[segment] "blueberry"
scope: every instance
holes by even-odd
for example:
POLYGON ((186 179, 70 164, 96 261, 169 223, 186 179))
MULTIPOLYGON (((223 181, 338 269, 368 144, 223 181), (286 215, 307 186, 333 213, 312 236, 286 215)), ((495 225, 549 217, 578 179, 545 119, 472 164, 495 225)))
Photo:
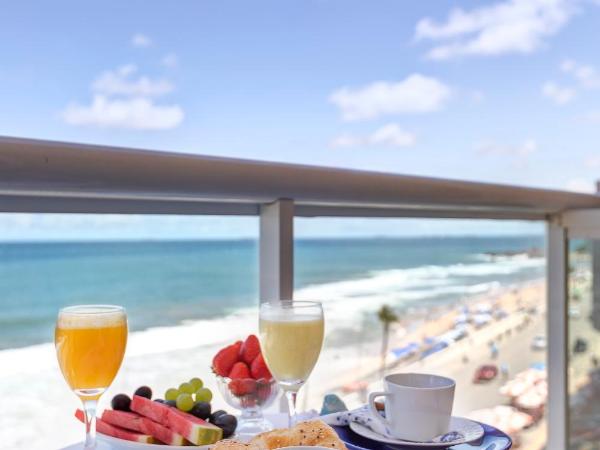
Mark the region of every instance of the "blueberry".
POLYGON ((169 401, 165 401, 164 404, 166 404, 168 406, 172 407, 176 407, 176 401, 172 400, 167 400, 169 401))
POLYGON ((114 410, 126 411, 130 411, 130 409, 131 399, 125 394, 119 394, 114 396, 111 402, 111 405, 114 410))
POLYGON ((211 423, 215 423, 216 418, 220 417, 219 416, 227 414, 226 411, 222 410, 218 410, 214 412, 209 416, 209 420, 211 423))
POLYGON ((142 386, 137 389, 134 393, 134 395, 136 395, 149 399, 153 398, 152 397, 152 390, 147 386, 142 386))
POLYGON ((165 400, 161 399, 156 399, 153 401, 164 404, 165 402, 165 400))
POLYGON ((237 420, 234 415, 226 414, 222 414, 217 417, 213 423, 219 427, 223 430, 223 438, 226 438, 230 436, 234 433, 237 426, 237 420))
POLYGON ((190 413, 195 416, 201 419, 205 420, 210 417, 211 413, 211 404, 207 402, 197 402, 189 412, 190 413))

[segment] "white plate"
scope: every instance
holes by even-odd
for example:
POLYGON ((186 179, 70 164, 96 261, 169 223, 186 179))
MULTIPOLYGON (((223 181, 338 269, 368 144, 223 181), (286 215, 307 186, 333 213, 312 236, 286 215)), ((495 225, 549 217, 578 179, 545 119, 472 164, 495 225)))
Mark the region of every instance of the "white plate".
POLYGON ((450 442, 424 442, 406 441, 399 439, 388 438, 376 433, 365 426, 355 422, 350 423, 351 430, 360 435, 368 439, 384 443, 390 445, 407 446, 417 448, 446 448, 450 446, 455 445, 472 442, 481 438, 485 433, 483 427, 478 423, 465 418, 457 417, 452 417, 450 421, 450 429, 461 433, 464 437, 450 442))
POLYGON ((174 449, 177 450, 189 450, 194 449, 207 450, 211 448, 211 445, 197 446, 170 446, 155 444, 149 444, 130 441, 97 433, 97 438, 98 440, 109 444, 111 449, 118 450, 138 450, 147 449, 161 450, 159 449, 168 450, 174 449))

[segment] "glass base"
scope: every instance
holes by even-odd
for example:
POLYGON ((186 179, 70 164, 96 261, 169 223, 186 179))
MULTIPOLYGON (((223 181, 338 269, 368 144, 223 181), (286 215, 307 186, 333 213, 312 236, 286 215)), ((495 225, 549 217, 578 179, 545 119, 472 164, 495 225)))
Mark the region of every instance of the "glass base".
POLYGON ((236 430, 235 437, 241 441, 246 442, 253 438, 256 435, 260 433, 270 431, 274 429, 274 425, 260 414, 256 416, 246 417, 240 417, 236 430))
MULTIPOLYGON (((96 446, 93 448, 96 450, 114 450, 115 447, 108 442, 104 441, 101 437, 96 442, 96 446)), ((73 445, 72 447, 68 447, 63 450, 87 450, 85 447, 85 442, 80 443, 82 444, 73 445)))

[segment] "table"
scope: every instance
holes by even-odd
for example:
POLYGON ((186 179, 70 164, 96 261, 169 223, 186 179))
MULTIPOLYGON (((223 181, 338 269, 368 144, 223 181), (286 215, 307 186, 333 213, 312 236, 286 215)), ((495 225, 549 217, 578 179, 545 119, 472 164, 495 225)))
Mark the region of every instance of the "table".
MULTIPOLYGON (((481 441, 449 447, 448 450, 507 450, 511 448, 512 442, 508 435, 497 429, 488 425, 481 423, 486 433, 481 441)), ((376 444, 354 433, 347 427, 341 427, 335 426, 333 427, 343 440, 348 443, 349 450, 391 450, 392 448, 384 444, 376 444)), ((283 414, 265 414, 266 418, 272 422, 275 427, 285 427, 287 424, 287 415, 283 414)), ((99 444, 96 450, 125 450, 126 447, 115 448, 104 442, 99 439, 99 444)), ((71 446, 66 447, 62 450, 82 450, 82 442, 71 446)), ((398 450, 404 449, 409 450, 414 450, 414 448, 393 446, 393 448, 398 450)), ((167 449, 170 447, 164 446, 157 446, 157 449, 167 449)), ((137 446, 129 448, 137 448, 137 446)), ((188 447, 192 449, 195 447, 188 447)))

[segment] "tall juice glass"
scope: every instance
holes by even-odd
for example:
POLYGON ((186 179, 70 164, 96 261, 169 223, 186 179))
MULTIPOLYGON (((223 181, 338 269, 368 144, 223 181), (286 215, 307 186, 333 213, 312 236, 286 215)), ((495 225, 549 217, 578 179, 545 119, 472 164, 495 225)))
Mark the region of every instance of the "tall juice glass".
POLYGON ((264 358, 272 374, 286 394, 289 405, 289 426, 295 421, 296 411, 296 398, 299 390, 307 380, 317 361, 322 347, 324 335, 324 318, 322 306, 320 302, 294 301, 277 301, 260 304, 259 326, 261 347, 264 358))
POLYGON ((128 333, 126 312, 123 307, 107 305, 83 305, 64 308, 59 311, 55 332, 55 344, 59 366, 68 385, 82 401, 85 414, 86 436, 84 449, 95 449, 95 419, 97 400, 113 381, 121 365, 125 351, 128 333))

